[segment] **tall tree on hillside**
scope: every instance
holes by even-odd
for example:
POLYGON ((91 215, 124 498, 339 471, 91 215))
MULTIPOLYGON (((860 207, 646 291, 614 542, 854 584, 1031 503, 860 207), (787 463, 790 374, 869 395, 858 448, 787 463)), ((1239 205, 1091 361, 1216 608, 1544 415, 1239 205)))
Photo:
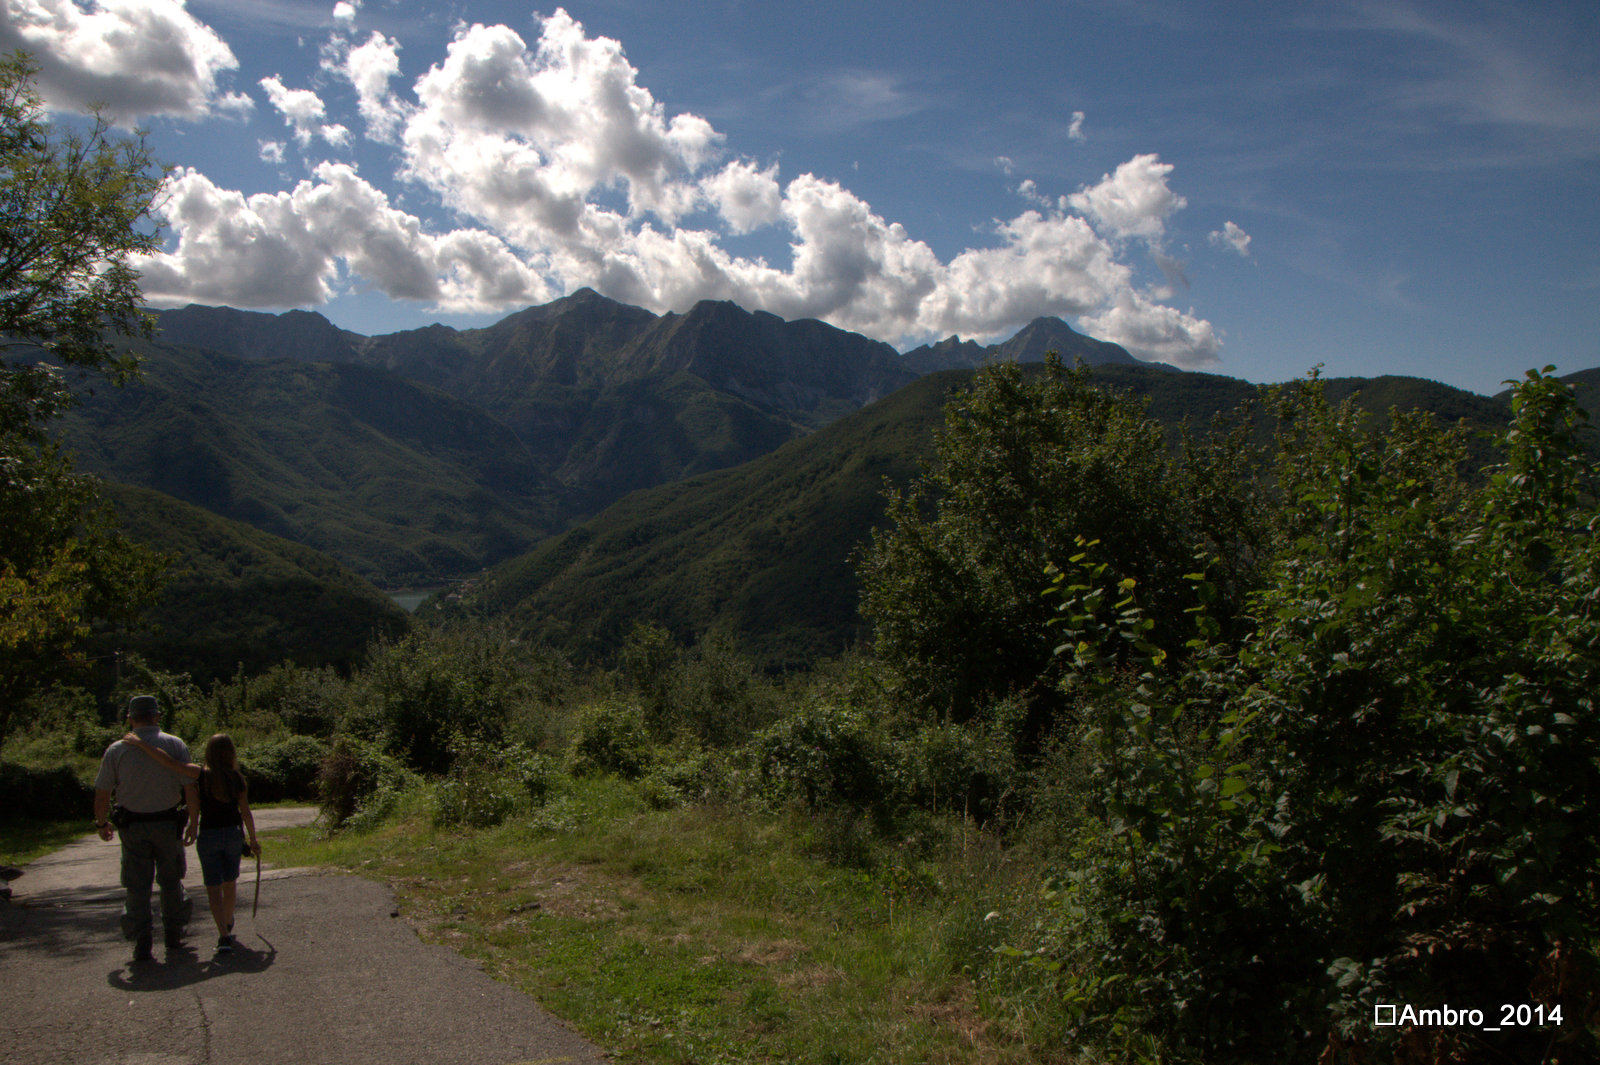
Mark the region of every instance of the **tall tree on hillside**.
POLYGON ((81 132, 52 129, 33 82, 37 67, 21 53, 0 59, 0 738, 7 732, 23 696, 58 673, 96 621, 124 618, 149 596, 158 566, 154 557, 117 534, 99 503, 93 480, 74 472, 70 460, 48 437, 49 422, 74 402, 71 375, 122 384, 137 370, 137 359, 116 349, 114 338, 121 334, 149 335, 154 321, 143 310, 133 255, 159 248, 160 234, 150 212, 162 178, 140 137, 115 136, 108 121, 96 113, 81 132))
POLYGON ((1165 430, 1134 396, 1094 385, 1088 369, 1068 369, 1053 352, 1041 368, 1000 362, 979 374, 971 388, 947 405, 934 466, 907 491, 888 493, 887 526, 877 530, 856 563, 863 585, 862 612, 874 625, 875 653, 899 678, 903 692, 925 715, 960 723, 981 715, 999 698, 1021 698, 1029 710, 1023 740, 1029 746, 1055 725, 1063 706, 1057 686, 1053 602, 1041 594, 1049 582, 1048 566, 1064 564, 1089 541, 1118 574, 1152 591, 1161 618, 1183 620, 1194 591, 1183 575, 1195 568, 1197 555, 1209 556, 1222 575, 1219 614, 1228 617, 1249 585, 1267 535, 1260 491, 1250 475, 1255 461, 1244 431, 1217 431, 1172 448, 1165 430))

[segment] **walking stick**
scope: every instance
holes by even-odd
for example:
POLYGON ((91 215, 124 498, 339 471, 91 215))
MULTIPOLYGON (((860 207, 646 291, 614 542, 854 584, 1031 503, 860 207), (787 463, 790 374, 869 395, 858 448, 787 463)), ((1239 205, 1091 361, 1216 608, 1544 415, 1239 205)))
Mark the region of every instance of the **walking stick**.
POLYGON ((261 858, 259 846, 255 848, 255 864, 256 868, 254 896, 252 908, 252 920, 254 920, 259 906, 260 889, 261 881, 261 858))

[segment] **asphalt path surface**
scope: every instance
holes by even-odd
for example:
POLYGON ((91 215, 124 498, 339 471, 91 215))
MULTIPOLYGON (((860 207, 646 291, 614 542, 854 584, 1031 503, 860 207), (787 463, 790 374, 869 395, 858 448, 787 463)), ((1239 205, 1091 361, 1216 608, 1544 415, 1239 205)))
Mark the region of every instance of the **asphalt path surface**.
MULTIPOLYGON (((255 868, 247 859, 239 883, 235 933, 238 944, 231 956, 212 957, 216 938, 192 848, 186 882, 196 901, 184 948, 164 949, 157 917, 156 961, 133 963, 132 945, 120 937, 119 845, 91 835, 25 867, 10 903, 0 902, 0 1060, 21 1065, 460 1065, 546 1065, 605 1062, 607 1057, 521 993, 488 977, 472 963, 446 948, 422 943, 398 914, 392 891, 378 882, 309 869, 263 869, 259 913, 251 918, 255 868)), ((258 832, 309 822, 314 809, 255 810, 258 832)))

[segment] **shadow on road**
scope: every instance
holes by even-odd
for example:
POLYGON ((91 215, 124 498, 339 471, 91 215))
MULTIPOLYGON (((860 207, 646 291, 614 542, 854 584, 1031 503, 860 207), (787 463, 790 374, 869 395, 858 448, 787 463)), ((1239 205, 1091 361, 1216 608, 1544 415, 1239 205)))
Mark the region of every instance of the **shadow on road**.
POLYGON ((0 943, 9 957, 35 953, 55 958, 93 957, 104 951, 106 942, 120 939, 120 893, 108 900, 103 891, 87 899, 53 899, 47 904, 0 903, 0 943))
MULTIPOLYGON (((8 957, 20 959, 32 953, 60 961, 103 956, 110 945, 120 943, 130 957, 133 946, 120 938, 120 894, 107 898, 103 891, 79 893, 63 892, 53 894, 47 904, 0 903, 0 941, 8 957)), ((173 989, 231 973, 260 973, 273 965, 277 949, 259 933, 250 940, 238 939, 232 953, 218 957, 211 953, 212 924, 208 921, 192 923, 182 947, 167 951, 164 961, 134 963, 129 961, 108 976, 108 983, 121 990, 145 991, 173 989), (257 949, 256 940, 267 949, 257 949)))
POLYGON ((165 961, 130 962, 108 974, 107 983, 121 992, 154 992, 178 989, 215 978, 237 973, 263 973, 276 961, 277 949, 264 937, 257 935, 257 939, 266 944, 267 950, 256 950, 239 940, 230 954, 219 957, 203 957, 188 945, 167 952, 165 961))

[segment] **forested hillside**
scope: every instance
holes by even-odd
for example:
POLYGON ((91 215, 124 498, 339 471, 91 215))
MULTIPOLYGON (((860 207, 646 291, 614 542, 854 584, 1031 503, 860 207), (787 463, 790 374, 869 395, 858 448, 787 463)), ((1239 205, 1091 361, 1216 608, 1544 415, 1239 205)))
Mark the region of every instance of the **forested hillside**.
POLYGON ((880 402, 740 467, 633 493, 590 520, 487 574, 450 606, 450 612, 506 618, 529 638, 581 659, 613 655, 636 625, 647 622, 663 626, 685 644, 714 631, 770 666, 794 666, 842 652, 864 636, 856 609, 858 587, 848 560, 882 513, 882 485, 907 481, 929 453, 947 394, 971 376, 959 371, 922 379, 880 402))
POLYGON ((385 595, 327 555, 147 489, 108 484, 106 491, 124 531, 134 540, 148 545, 170 558, 162 590, 148 612, 145 625, 128 635, 122 649, 139 654, 163 669, 188 674, 203 686, 239 674, 256 674, 285 662, 304 667, 332 666, 347 670, 360 662, 372 640, 397 637, 409 624, 404 612, 385 595))
POLYGON ((555 487, 512 433, 477 408, 380 370, 349 364, 237 359, 207 351, 156 344, 145 346, 142 378, 120 390, 102 389, 64 419, 64 438, 86 470, 116 481, 149 488, 331 555, 370 580, 390 586, 473 570, 523 548, 554 528, 555 487))
MULTIPOLYGON (((949 394, 970 384, 974 372, 957 370, 926 377, 885 399, 745 466, 630 495, 595 517, 492 570, 451 604, 451 611, 509 619, 522 634, 581 659, 615 655, 635 623, 659 623, 685 643, 718 631, 742 651, 771 666, 793 666, 848 649, 869 635, 857 612, 858 583, 850 560, 883 518, 883 488, 905 486, 934 452, 934 440, 949 394)), ((1219 375, 1181 374, 1146 366, 1102 364, 1091 368, 1089 382, 1138 397, 1175 447, 1184 423, 1203 436, 1219 414, 1232 411, 1257 395, 1253 385, 1219 375)), ((1325 382, 1330 399, 1355 397, 1361 408, 1386 421, 1389 408, 1426 410, 1446 422, 1463 421, 1475 431, 1502 428, 1511 414, 1507 403, 1412 377, 1338 379, 1325 382)), ((1270 422, 1259 409, 1251 421, 1259 443, 1270 440, 1270 422)), ((1487 452, 1481 439, 1470 445, 1480 460, 1487 452)))

